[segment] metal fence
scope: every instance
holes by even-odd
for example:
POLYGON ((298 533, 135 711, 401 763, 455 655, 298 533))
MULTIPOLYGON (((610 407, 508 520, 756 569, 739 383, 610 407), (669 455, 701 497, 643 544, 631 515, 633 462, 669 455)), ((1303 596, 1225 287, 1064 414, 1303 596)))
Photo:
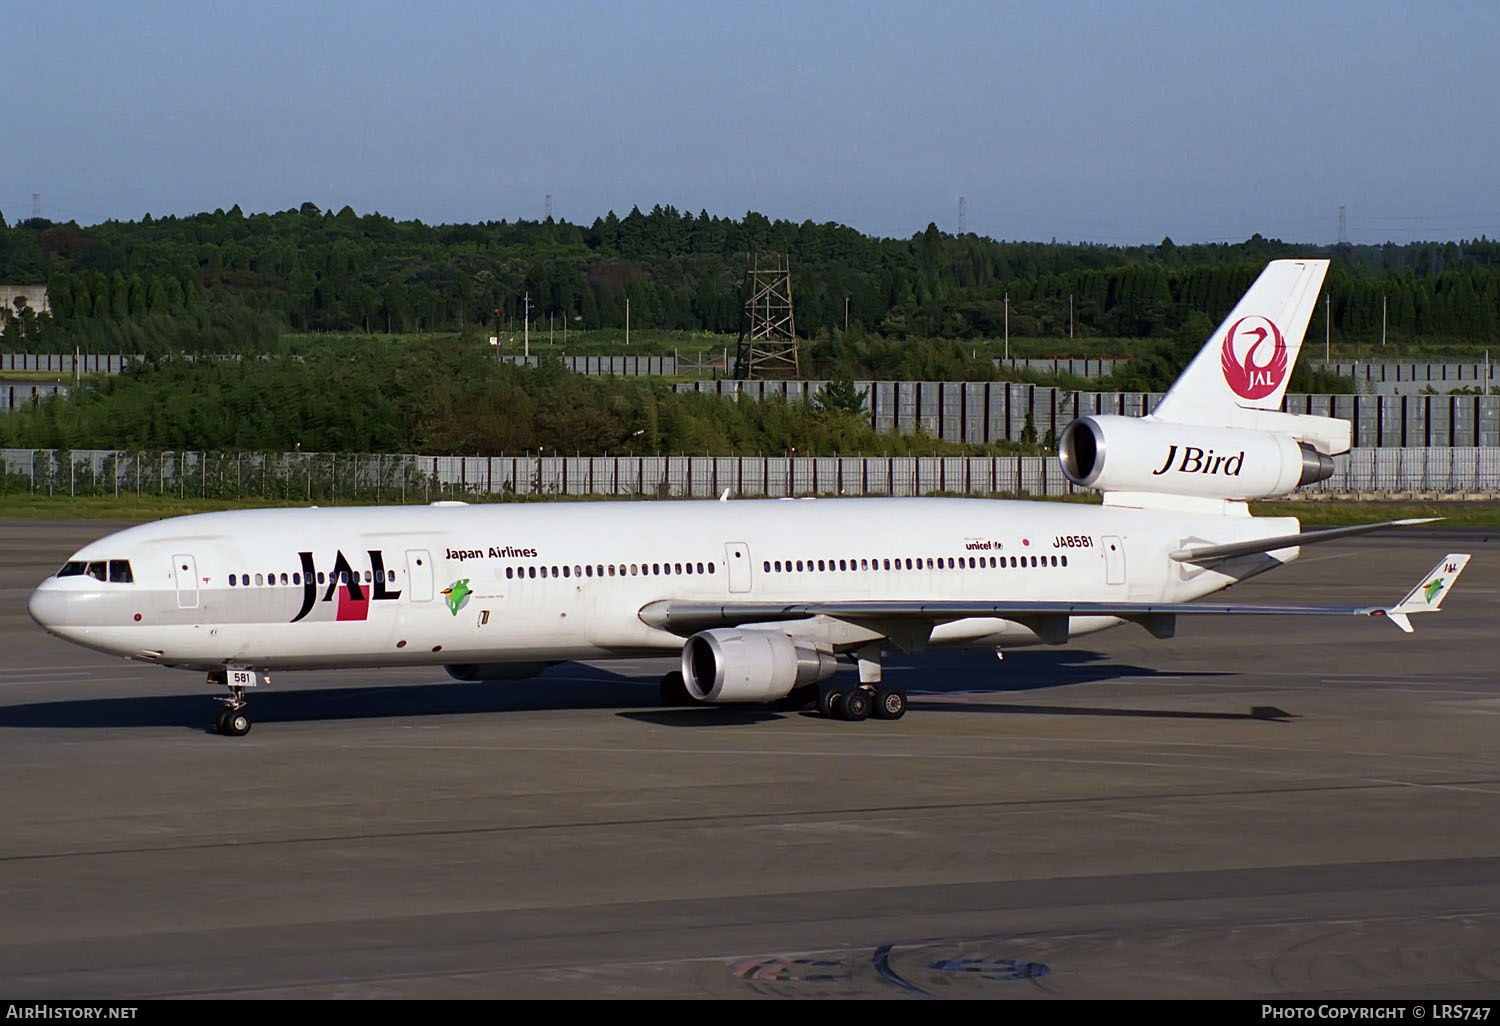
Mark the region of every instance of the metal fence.
POLYGON ((1129 362, 1125 360, 1094 358, 1010 358, 994 357, 991 362, 996 369, 1058 375, 1063 374, 1081 378, 1103 377, 1113 374, 1117 365, 1129 362))
MULTIPOLYGON (((523 456, 483 457, 362 454, 145 452, 102 450, 6 450, 0 492, 83 496, 120 494, 339 503, 417 503, 451 499, 584 496, 650 498, 715 497, 727 490, 736 497, 853 496, 907 496, 937 494, 1056 496, 1082 491, 1067 481, 1052 456, 896 457, 523 456)), ((1336 457, 1334 477, 1299 492, 1310 497, 1411 493, 1495 496, 1500 493, 1500 447, 1368 449, 1336 457)))
POLYGON ((1484 394, 1500 393, 1500 368, 1486 359, 1485 361, 1435 363, 1382 361, 1347 363, 1314 363, 1313 366, 1353 380, 1358 391, 1364 393, 1413 395, 1429 392, 1444 394, 1460 389, 1484 394))
POLYGON ((0 352, 0 371, 31 372, 44 372, 72 376, 76 373, 97 374, 119 374, 127 364, 143 361, 144 357, 136 355, 88 353, 76 355, 72 353, 24 353, 0 352))
MULTIPOLYGON (((923 435, 955 443, 1042 442, 1056 438, 1073 418, 1104 413, 1139 416, 1153 411, 1163 393, 1071 391, 1050 386, 999 382, 903 381, 863 381, 855 384, 865 395, 865 414, 875 432, 923 435)), ((1281 408, 1287 412, 1335 417, 1351 421, 1354 446, 1436 447, 1451 446, 1500 446, 1500 395, 1325 395, 1287 394, 1281 408)), ((676 391, 758 400, 777 399, 794 402, 813 399, 827 382, 797 380, 763 381, 718 380, 677 384, 676 391)))

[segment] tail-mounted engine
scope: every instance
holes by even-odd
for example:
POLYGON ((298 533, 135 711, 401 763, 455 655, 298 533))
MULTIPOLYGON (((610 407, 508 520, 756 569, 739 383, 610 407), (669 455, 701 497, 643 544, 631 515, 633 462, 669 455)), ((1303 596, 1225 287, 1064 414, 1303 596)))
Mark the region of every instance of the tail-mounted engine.
POLYGON ((696 700, 712 702, 747 702, 770 701, 784 697, 795 687, 816 683, 833 675, 838 667, 833 654, 774 630, 713 629, 693 635, 684 646, 682 657, 682 676, 689 692, 696 700))
POLYGON ((1059 455, 1065 475, 1076 484, 1105 491, 1148 492, 1232 500, 1258 499, 1287 494, 1300 486, 1329 478, 1334 470, 1332 458, 1288 434, 1238 428, 1220 428, 1169 423, 1146 418, 1100 415, 1076 419, 1065 428, 1059 443, 1059 455))

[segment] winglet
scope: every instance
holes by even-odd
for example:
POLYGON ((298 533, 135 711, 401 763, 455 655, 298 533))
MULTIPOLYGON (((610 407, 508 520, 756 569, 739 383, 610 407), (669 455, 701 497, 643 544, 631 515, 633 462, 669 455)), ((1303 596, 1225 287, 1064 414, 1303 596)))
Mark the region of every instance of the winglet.
POLYGON ((1410 633, 1412 629, 1408 618, 1408 614, 1437 611, 1470 559, 1470 554, 1448 554, 1397 604, 1382 612, 1404 631, 1410 633))

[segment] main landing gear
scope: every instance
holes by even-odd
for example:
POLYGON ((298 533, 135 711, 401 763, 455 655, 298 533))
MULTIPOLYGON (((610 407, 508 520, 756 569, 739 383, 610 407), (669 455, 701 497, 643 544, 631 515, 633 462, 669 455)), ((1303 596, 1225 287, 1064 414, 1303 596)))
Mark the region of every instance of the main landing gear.
POLYGON ((818 709, 824 716, 856 722, 871 718, 883 720, 896 720, 904 716, 907 708, 907 697, 903 689, 897 686, 884 684, 882 678, 881 650, 879 644, 870 644, 855 652, 859 673, 859 682, 854 684, 828 684, 819 691, 818 709))
POLYGON ((218 699, 225 707, 217 717, 215 726, 218 733, 231 737, 243 737, 251 731, 252 721, 248 713, 245 690, 269 679, 267 675, 251 670, 228 668, 224 670, 211 671, 206 678, 209 686, 226 686, 230 695, 218 699))

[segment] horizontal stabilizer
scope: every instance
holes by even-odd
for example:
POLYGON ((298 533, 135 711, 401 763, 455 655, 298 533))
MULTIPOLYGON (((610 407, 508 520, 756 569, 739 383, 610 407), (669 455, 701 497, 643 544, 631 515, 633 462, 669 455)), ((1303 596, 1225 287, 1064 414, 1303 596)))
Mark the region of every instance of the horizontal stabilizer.
POLYGON ((1235 557, 1284 549, 1366 533, 1390 527, 1410 526, 1434 522, 1443 518, 1411 518, 1400 520, 1317 530, 1281 536, 1215 545, 1190 545, 1169 554, 1174 561, 1200 564, 1215 562, 1235 557))

